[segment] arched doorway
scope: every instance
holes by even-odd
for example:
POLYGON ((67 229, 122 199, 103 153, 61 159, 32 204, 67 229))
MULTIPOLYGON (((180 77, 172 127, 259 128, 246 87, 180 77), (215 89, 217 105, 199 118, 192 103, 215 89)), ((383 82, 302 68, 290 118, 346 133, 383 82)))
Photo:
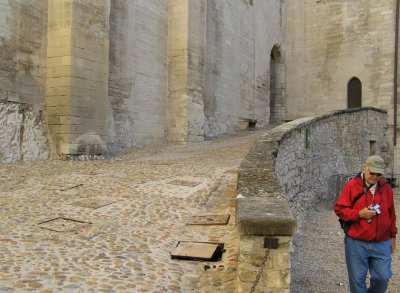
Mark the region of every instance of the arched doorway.
POLYGON ((286 115, 286 107, 284 99, 284 89, 285 85, 284 80, 284 69, 280 47, 275 44, 271 51, 270 60, 270 98, 269 102, 270 110, 270 115, 269 120, 270 124, 278 124, 282 123, 286 115))
POLYGON ((358 78, 354 77, 353 76, 348 83, 347 96, 347 109, 361 107, 362 105, 362 86, 361 82, 358 78))

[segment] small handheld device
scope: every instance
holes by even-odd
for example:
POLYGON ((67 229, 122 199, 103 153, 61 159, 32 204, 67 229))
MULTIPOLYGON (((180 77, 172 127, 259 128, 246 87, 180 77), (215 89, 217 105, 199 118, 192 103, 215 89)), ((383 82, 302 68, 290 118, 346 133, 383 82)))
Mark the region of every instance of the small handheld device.
POLYGON ((375 211, 378 215, 381 214, 380 207, 380 205, 379 204, 375 204, 374 206, 370 208, 370 210, 375 211))
MULTIPOLYGON (((381 214, 380 206, 379 204, 375 204, 374 206, 368 208, 369 210, 374 211, 375 211, 377 215, 381 214)), ((372 221, 371 217, 370 219, 367 220, 368 223, 371 223, 372 221)))

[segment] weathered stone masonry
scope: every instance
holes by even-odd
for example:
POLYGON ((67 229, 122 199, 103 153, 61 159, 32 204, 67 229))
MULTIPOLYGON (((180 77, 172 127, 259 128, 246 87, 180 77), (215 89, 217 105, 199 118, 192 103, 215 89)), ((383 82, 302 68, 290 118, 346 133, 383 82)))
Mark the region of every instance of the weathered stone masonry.
POLYGON ((47 133, 45 99, 45 65, 47 37, 47 0, 21 1, 9 1, 1 0, 0 5, 0 130, 0 162, 11 162, 21 160, 47 159, 49 155, 47 139, 47 133))
POLYGON ((9 102, 7 103, 0 101, 0 113, 7 113, 7 115, 0 115, 0 162, 12 162, 22 160, 26 160, 49 159, 49 152, 47 151, 47 139, 46 126, 43 119, 44 113, 43 108, 39 106, 33 106, 25 104, 9 102))
MULTIPOLYGON (((285 5, 281 0, 252 2, 247 1, 209 0, 196 1, 174 0, 163 1, 155 0, 103 0, 99 1, 83 0, 18 0, 12 1, 0 0, 0 100, 4 103, 19 103, 41 108, 40 133, 47 133, 47 143, 38 145, 40 155, 31 159, 47 157, 63 158, 83 155, 93 157, 119 153, 137 146, 169 142, 182 143, 201 141, 206 137, 213 137, 237 131, 242 119, 256 119, 260 125, 268 123, 271 79, 280 88, 284 87, 284 77, 276 72, 276 65, 271 69, 271 50, 278 51, 280 68, 284 65, 285 5)), ((1 143, 1 152, 12 158, 18 159, 17 151, 1 143)), ((13 119, 7 111, 0 114, 6 120, 13 119)))
POLYGON ((49 128, 50 151, 54 154, 64 155, 73 154, 77 155, 86 154, 104 154, 107 149, 107 142, 106 127, 107 119, 106 112, 108 104, 108 48, 109 44, 108 37, 109 28, 108 21, 110 7, 108 0, 87 2, 79 1, 49 1, 48 14, 47 76, 46 83, 46 94, 47 116, 49 128))
POLYGON ((289 123, 277 129, 283 130, 287 127, 296 126, 289 133, 285 133, 279 144, 279 149, 275 164, 275 171, 288 201, 292 209, 301 213, 320 199, 326 199, 329 179, 331 175, 340 174, 355 174, 362 169, 362 165, 366 158, 373 154, 380 154, 389 163, 386 130, 386 111, 370 108, 359 109, 333 112, 310 120, 297 125, 289 123), (306 147, 306 131, 309 131, 309 148, 306 147))
MULTIPOLYGON (((41 123, 37 124, 37 133, 47 133, 47 142, 37 143, 30 159, 46 158, 49 153, 54 157, 115 154, 139 146, 169 142, 186 143, 237 131, 243 121, 257 120, 257 125, 280 122, 333 110, 346 108, 347 86, 350 79, 357 78, 361 81, 362 106, 380 107, 388 112, 388 137, 400 136, 394 125, 394 90, 393 86, 394 68, 395 1, 266 1, 201 0, 197 1, 173 0, 164 1, 154 0, 100 0, 0 0, 0 99, 4 104, 16 103, 40 110, 41 123)), ((0 152, 9 158, 29 158, 15 148, 8 148, 6 139, 0 142, 0 152)), ((391 139, 388 150, 395 173, 399 149, 394 147, 391 139)), ((22 125, 15 121, 6 125, 17 131, 22 125)), ((0 117, 8 121, 14 117, 3 110, 0 117)))
POLYGON ((357 78, 361 83, 361 107, 369 106, 383 109, 387 111, 387 134, 389 145, 390 163, 394 165, 392 170, 397 174, 400 170, 400 134, 399 122, 394 130, 394 118, 399 121, 400 115, 398 110, 395 118, 394 109, 400 105, 399 98, 395 103, 394 96, 398 89, 394 89, 395 67, 395 45, 396 27, 395 23, 396 15, 396 1, 388 0, 375 1, 365 0, 347 1, 302 0, 298 1, 287 1, 287 52, 286 56, 287 84, 287 103, 288 117, 292 119, 348 108, 348 87, 350 79, 357 78), (394 132, 397 131, 397 147, 393 147, 394 132))

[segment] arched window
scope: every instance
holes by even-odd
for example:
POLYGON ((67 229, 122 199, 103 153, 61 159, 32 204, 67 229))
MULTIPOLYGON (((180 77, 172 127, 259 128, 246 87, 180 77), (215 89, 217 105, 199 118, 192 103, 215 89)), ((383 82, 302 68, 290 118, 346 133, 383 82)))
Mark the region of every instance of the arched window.
POLYGON ((285 85, 284 80, 284 68, 280 48, 277 44, 272 49, 270 55, 270 98, 269 102, 270 112, 269 122, 272 124, 280 124, 283 120, 286 115, 286 107, 284 97, 284 89, 285 85))
POLYGON ((358 78, 354 77, 353 76, 348 83, 347 98, 347 109, 361 107, 362 105, 362 86, 361 82, 358 78))

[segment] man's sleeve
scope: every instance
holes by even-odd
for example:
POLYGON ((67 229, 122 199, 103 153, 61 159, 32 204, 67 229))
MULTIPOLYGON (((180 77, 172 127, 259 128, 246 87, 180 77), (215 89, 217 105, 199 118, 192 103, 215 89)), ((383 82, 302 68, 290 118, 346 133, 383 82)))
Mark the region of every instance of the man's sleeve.
POLYGON ((354 196, 353 194, 352 196, 351 184, 349 181, 344 187, 341 193, 337 202, 335 203, 334 210, 337 216, 341 219, 345 221, 358 221, 359 219, 359 212, 357 209, 353 209, 352 201, 354 196))

